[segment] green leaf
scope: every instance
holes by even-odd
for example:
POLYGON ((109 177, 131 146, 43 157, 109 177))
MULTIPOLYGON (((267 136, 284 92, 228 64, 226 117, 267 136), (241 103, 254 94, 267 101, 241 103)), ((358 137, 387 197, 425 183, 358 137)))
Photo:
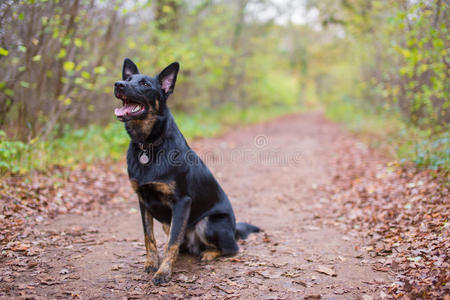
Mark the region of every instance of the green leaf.
POLYGON ((35 61, 36 62, 41 60, 41 55, 37 55, 33 57, 32 56, 32 61, 35 61))
POLYGON ((7 89, 9 88, 5 89, 4 94, 11 97, 14 95, 14 91, 11 89, 7 89))
POLYGON ((61 48, 58 54, 58 58, 64 58, 67 54, 67 52, 65 48, 61 48))
POLYGON ((0 48, 0 55, 5 56, 7 56, 9 52, 5 49, 1 47, 0 48))
POLYGON ((75 63, 71 61, 66 61, 65 63, 64 61, 63 67, 66 72, 72 71, 74 69, 75 65, 75 63))
POLYGON ((29 88, 30 87, 30 83, 29 83, 25 81, 20 81, 20 85, 25 88, 29 88))
POLYGON ((46 16, 43 16, 41 19, 42 24, 45 26, 48 24, 48 19, 50 19, 46 16))
POLYGON ((106 68, 102 66, 101 66, 94 68, 94 72, 97 74, 104 74, 106 72, 106 68))
POLYGON ((90 73, 86 72, 87 71, 82 71, 81 74, 82 77, 86 79, 89 79, 91 77, 90 73))
POLYGON ((75 38, 74 43, 76 47, 82 47, 83 43, 81 39, 77 38, 75 38))

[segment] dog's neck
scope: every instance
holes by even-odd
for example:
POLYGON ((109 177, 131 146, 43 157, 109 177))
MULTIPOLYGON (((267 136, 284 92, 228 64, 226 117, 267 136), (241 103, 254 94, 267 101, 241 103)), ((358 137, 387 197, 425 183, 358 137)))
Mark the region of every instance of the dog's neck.
POLYGON ((133 120, 126 122, 125 126, 128 133, 133 143, 147 144, 158 143, 164 139, 164 133, 165 133, 168 121, 168 118, 164 116, 154 115, 149 115, 148 117, 142 120, 133 120))

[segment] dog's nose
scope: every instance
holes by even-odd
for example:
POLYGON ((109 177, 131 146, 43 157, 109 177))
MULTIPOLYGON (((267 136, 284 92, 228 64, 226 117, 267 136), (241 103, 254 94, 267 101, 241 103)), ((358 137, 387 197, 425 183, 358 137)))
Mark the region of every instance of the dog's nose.
POLYGON ((122 90, 124 89, 125 85, 126 84, 120 81, 119 81, 114 84, 115 88, 122 90))

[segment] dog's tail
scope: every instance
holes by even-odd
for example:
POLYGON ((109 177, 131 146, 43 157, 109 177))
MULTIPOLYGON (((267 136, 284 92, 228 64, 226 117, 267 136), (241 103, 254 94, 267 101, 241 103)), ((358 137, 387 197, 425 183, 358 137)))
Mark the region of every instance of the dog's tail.
POLYGON ((248 235, 251 233, 256 233, 261 231, 260 228, 251 224, 243 222, 238 222, 236 225, 236 239, 247 239, 248 235))

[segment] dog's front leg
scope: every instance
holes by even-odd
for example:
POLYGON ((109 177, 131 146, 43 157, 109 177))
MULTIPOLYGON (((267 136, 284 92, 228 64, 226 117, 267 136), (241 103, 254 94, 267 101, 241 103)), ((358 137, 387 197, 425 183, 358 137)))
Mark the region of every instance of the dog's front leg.
POLYGON ((172 273, 172 268, 175 261, 177 257, 180 245, 183 241, 187 224, 189 218, 191 206, 192 201, 190 197, 186 196, 174 202, 172 209, 172 216, 168 243, 167 243, 165 256, 158 271, 155 274, 152 279, 153 283, 157 285, 169 281, 172 273))
POLYGON ((144 270, 148 273, 151 271, 157 271, 159 264, 159 258, 153 228, 153 218, 150 213, 142 203, 140 200, 140 208, 143 226, 144 232, 145 243, 146 251, 146 257, 145 268, 144 270))

